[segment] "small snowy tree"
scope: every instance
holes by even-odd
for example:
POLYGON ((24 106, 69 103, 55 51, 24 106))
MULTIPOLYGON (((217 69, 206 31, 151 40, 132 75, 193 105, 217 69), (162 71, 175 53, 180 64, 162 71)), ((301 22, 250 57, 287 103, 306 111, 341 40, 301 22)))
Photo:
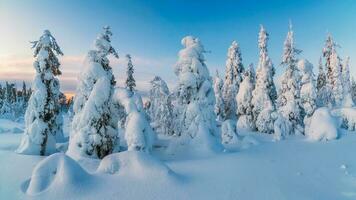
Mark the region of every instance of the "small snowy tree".
POLYGON ((355 104, 356 100, 356 80, 355 82, 354 78, 352 78, 351 85, 351 93, 350 91, 352 99, 355 104))
POLYGON ((217 121, 220 122, 223 120, 224 108, 224 101, 222 95, 223 81, 220 77, 218 71, 216 71, 216 74, 214 80, 214 85, 215 101, 215 105, 214 110, 217 116, 217 121))
POLYGON ((34 55, 36 59, 34 63, 34 67, 36 70, 36 75, 33 83, 34 91, 29 101, 25 116, 25 122, 26 128, 20 145, 17 151, 19 153, 41 155, 47 155, 56 151, 56 135, 61 127, 58 126, 57 121, 59 117, 59 103, 58 103, 60 91, 59 90, 59 80, 55 77, 62 74, 59 68, 60 64, 56 55, 63 55, 63 54, 55 39, 48 30, 45 30, 43 34, 38 41, 33 42, 34 55))
POLYGON ((343 89, 343 81, 342 72, 342 68, 339 56, 337 54, 335 48, 333 48, 330 57, 330 65, 332 72, 330 79, 331 86, 332 92, 334 99, 334 105, 338 107, 342 105, 343 101, 343 94, 344 96, 343 89))
POLYGON ((234 40, 228 50, 227 56, 225 76, 224 84, 222 89, 224 102, 225 106, 224 109, 224 115, 223 115, 225 119, 236 119, 236 100, 235 98, 237 93, 239 89, 239 86, 242 81, 243 71, 244 73, 244 68, 242 62, 241 52, 238 43, 234 40))
POLYGON ((275 110, 275 101, 277 97, 276 89, 273 81, 273 77, 275 73, 273 65, 268 55, 267 46, 268 38, 268 34, 262 25, 259 34, 259 61, 257 69, 256 78, 256 85, 253 91, 251 101, 253 106, 253 110, 252 110, 257 130, 261 132, 268 133, 272 133, 274 128, 273 125, 274 120, 272 114, 275 110))
POLYGON ((174 129, 179 131, 184 144, 190 144, 190 146, 195 148, 204 149, 208 151, 212 150, 216 150, 217 145, 215 135, 217 131, 216 128, 216 116, 214 112, 214 105, 215 101, 211 78, 210 78, 208 69, 206 65, 203 53, 205 52, 204 48, 199 39, 191 36, 187 36, 182 39, 182 45, 185 47, 179 53, 178 61, 175 67, 175 73, 178 77, 178 84, 175 91, 176 100, 175 107, 178 111, 175 112, 178 122, 174 123, 178 126, 174 129))
POLYGON ((116 82, 107 56, 111 54, 118 59, 118 55, 111 44, 111 39, 112 33, 109 27, 106 26, 101 34, 99 34, 94 43, 94 49, 89 51, 86 60, 86 65, 79 77, 79 85, 78 85, 73 107, 74 113, 68 151, 67 152, 70 156, 78 157, 82 156, 96 158, 102 158, 111 153, 112 153, 118 141, 117 125, 117 121, 114 120, 112 110, 113 107, 112 96, 116 82))
POLYGON ((292 134, 303 133, 303 110, 301 106, 300 95, 300 78, 299 71, 297 67, 297 63, 298 61, 296 57, 301 51, 295 48, 294 43, 293 33, 291 25, 290 25, 284 45, 284 50, 282 58, 282 66, 286 67, 286 71, 282 74, 281 78, 281 82, 278 99, 277 100, 279 113, 286 119, 289 120, 292 126, 292 134))
POLYGON ((126 82, 126 88, 131 92, 133 92, 136 86, 136 82, 133 76, 134 70, 132 62, 131 57, 128 53, 126 56, 126 57, 128 61, 126 75, 127 73, 127 78, 125 84, 126 82))
POLYGON ((345 61, 342 66, 342 74, 343 84, 342 82, 343 88, 343 107, 353 107, 354 105, 354 103, 352 99, 351 93, 351 89, 350 74, 349 67, 350 57, 347 57, 345 61))
POLYGON ((151 82, 151 87, 149 93, 149 99, 150 105, 147 111, 150 118, 153 129, 158 133, 162 134, 173 135, 174 131, 173 126, 173 108, 169 91, 168 87, 165 81, 156 75, 151 82))
POLYGON ((316 85, 317 93, 317 105, 318 107, 329 106, 331 98, 330 96, 331 94, 330 88, 328 87, 326 74, 324 70, 324 67, 322 62, 322 58, 320 56, 319 65, 319 73, 317 79, 317 87, 316 85))
POLYGON ((310 117, 314 112, 317 106, 316 104, 317 98, 316 92, 316 88, 313 70, 313 65, 307 60, 303 59, 298 62, 298 68, 300 69, 301 73, 301 87, 300 91, 301 103, 307 117, 310 117))
POLYGON ((250 64, 248 70, 245 71, 243 81, 241 82, 239 91, 236 97, 237 107, 238 117, 239 115, 237 126, 239 128, 251 130, 255 130, 255 123, 254 125, 253 115, 252 111, 253 107, 251 100, 252 100, 252 93, 254 89, 255 85, 255 74, 254 69, 252 64, 250 64))

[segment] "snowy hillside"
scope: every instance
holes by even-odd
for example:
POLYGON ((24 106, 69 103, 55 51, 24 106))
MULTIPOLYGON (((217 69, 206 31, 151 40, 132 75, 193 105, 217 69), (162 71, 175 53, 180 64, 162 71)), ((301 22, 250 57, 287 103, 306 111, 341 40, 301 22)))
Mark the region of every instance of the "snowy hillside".
POLYGON ((230 146, 233 151, 222 152, 215 155, 202 155, 198 157, 189 155, 175 155, 167 154, 163 149, 154 151, 151 156, 147 154, 138 152, 125 152, 114 154, 105 158, 101 161, 88 159, 79 161, 80 166, 70 158, 62 154, 55 154, 49 157, 20 155, 13 152, 20 144, 21 135, 10 133, 0 134, 0 199, 167 199, 292 199, 356 199, 356 161, 352 152, 356 152, 356 134, 344 131, 340 139, 326 142, 309 142, 303 137, 296 136, 283 141, 273 142, 272 136, 252 133, 244 133, 244 139, 234 146, 230 146))

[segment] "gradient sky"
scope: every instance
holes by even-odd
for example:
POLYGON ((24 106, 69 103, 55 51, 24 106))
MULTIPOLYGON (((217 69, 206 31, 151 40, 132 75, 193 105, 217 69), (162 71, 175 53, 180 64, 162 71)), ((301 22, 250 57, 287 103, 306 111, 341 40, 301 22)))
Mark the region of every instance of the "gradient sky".
POLYGON ((186 35, 193 35, 200 38, 206 49, 210 51, 206 56, 208 66, 212 75, 217 68, 222 73, 224 69, 227 49, 233 40, 237 40, 241 46, 243 62, 246 66, 252 62, 256 65, 258 60, 257 37, 260 23, 265 26, 270 35, 269 52, 279 76, 282 70, 279 65, 289 20, 293 22, 296 46, 303 51, 300 57, 310 60, 316 68, 327 33, 331 33, 336 41, 341 45, 339 52, 341 57, 351 56, 351 75, 356 76, 356 71, 353 67, 356 63, 356 0, 276 0, 268 1, 256 0, 236 1, 183 0, 179 1, 167 0, 148 1, 130 0, 46 0, 0 0, 0 80, 19 81, 24 80, 30 83, 33 78, 34 70, 32 66, 33 58, 29 41, 37 40, 42 33, 44 29, 49 29, 56 38, 65 55, 60 57, 63 74, 60 78, 62 91, 69 93, 74 92, 76 87, 76 78, 81 68, 84 56, 91 46, 94 39, 104 25, 110 25, 114 34, 112 40, 113 45, 117 50, 120 56, 120 60, 113 60, 112 64, 119 86, 124 83, 126 62, 124 55, 128 53, 132 55, 136 71, 135 75, 138 83, 138 89, 147 90, 149 81, 156 74, 162 76, 172 88, 176 79, 173 70, 173 66, 176 61, 178 52, 181 48, 180 39, 186 35))

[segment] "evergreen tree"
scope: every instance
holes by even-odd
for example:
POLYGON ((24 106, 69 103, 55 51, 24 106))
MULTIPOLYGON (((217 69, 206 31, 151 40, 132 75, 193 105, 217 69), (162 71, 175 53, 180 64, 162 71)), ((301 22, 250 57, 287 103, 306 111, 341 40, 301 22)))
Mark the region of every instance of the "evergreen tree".
POLYGON ((59 83, 57 76, 61 75, 61 72, 59 68, 60 64, 56 55, 63 55, 63 54, 55 39, 48 30, 45 30, 43 34, 38 41, 33 42, 34 55, 36 59, 34 66, 36 70, 36 74, 34 82, 34 92, 29 101, 25 116, 25 122, 26 128, 20 145, 17 151, 19 153, 41 155, 47 155, 56 151, 56 129, 58 128, 56 123, 59 113, 59 107, 58 100, 60 92, 59 83))
POLYGON ((328 87, 326 74, 324 70, 324 67, 322 62, 322 58, 320 56, 319 63, 319 73, 317 79, 317 87, 316 85, 317 91, 317 105, 318 107, 329 106, 331 97, 330 98, 331 92, 329 87, 328 87))
POLYGON ((99 34, 94 43, 94 49, 89 51, 86 60, 86 65, 79 77, 79 83, 73 105, 74 115, 67 154, 76 157, 80 156, 96 158, 100 158, 100 159, 113 152, 115 147, 118 143, 117 122, 113 117, 114 114, 112 110, 113 106, 112 96, 114 91, 115 80, 109 60, 107 56, 111 54, 118 58, 118 55, 111 44, 111 39, 112 33, 109 26, 105 26, 101 34, 99 34))
POLYGON ((127 73, 126 71, 127 77, 125 84, 126 82, 126 88, 131 92, 133 92, 136 86, 136 82, 133 76, 134 70, 132 62, 131 57, 128 53, 126 56, 126 57, 128 61, 127 68, 127 73))
POLYGON ((297 67, 297 56, 301 51, 295 48, 294 44, 294 40, 292 26, 290 25, 284 45, 284 49, 281 66, 286 67, 286 71, 282 74, 281 79, 281 85, 279 91, 279 95, 277 100, 278 108, 278 112, 286 119, 290 122, 291 128, 291 134, 303 133, 303 123, 304 113, 303 109, 301 105, 300 96, 300 76, 299 71, 297 67))
POLYGON ((332 72, 330 79, 332 94, 333 98, 334 96, 333 103, 334 101, 334 106, 338 107, 342 105, 343 101, 343 95, 344 97, 343 88, 343 82, 341 61, 334 47, 330 56, 330 65, 332 72))
POLYGON ((273 114, 275 111, 275 101, 277 97, 276 89, 273 81, 273 77, 275 73, 273 65, 268 55, 267 46, 268 38, 268 34, 262 25, 259 34, 259 39, 258 44, 260 52, 259 53, 259 61, 257 69, 256 78, 256 85, 253 91, 252 95, 253 115, 257 130, 264 133, 272 133, 274 128, 273 124, 274 122, 273 114))
POLYGON ((243 81, 241 82, 239 91, 236 97, 237 107, 237 111, 239 116, 237 126, 239 128, 251 130, 255 130, 255 124, 253 119, 253 115, 252 111, 253 107, 251 100, 252 100, 252 93, 254 89, 255 85, 255 74, 253 66, 253 64, 250 64, 248 70, 245 71, 243 81))
POLYGON ((300 91, 301 103, 303 107, 303 109, 306 115, 306 117, 311 117, 314 112, 317 106, 316 102, 317 102, 316 86, 315 81, 313 70, 313 65, 307 60, 300 60, 298 63, 298 68, 300 69, 301 73, 301 87, 300 91))
POLYGON ((242 80, 244 69, 242 62, 241 52, 238 43, 234 40, 228 50, 227 57, 226 65, 225 78, 223 88, 222 90, 224 102, 225 107, 223 115, 225 119, 236 119, 236 100, 235 98, 237 93, 239 89, 239 86, 242 80))
POLYGON ((217 120, 218 122, 222 122, 224 117, 223 118, 224 108, 224 101, 222 95, 222 90, 224 82, 223 81, 220 77, 218 71, 216 71, 216 74, 214 80, 214 85, 215 101, 215 105, 214 109, 215 113, 217 116, 217 120))
POLYGON ((151 121, 151 125, 156 132, 161 134, 174 135, 173 122, 173 108, 169 91, 168 87, 165 81, 156 75, 151 82, 151 87, 149 93, 149 99, 150 105, 147 112, 149 116, 151 121))
POLYGON ((206 65, 203 53, 205 52, 204 48, 199 39, 191 36, 187 36, 182 39, 182 44, 184 47, 179 53, 178 61, 175 67, 175 73, 178 77, 178 84, 175 93, 176 100, 175 105, 176 112, 175 113, 177 122, 174 124, 176 125, 175 129, 181 137, 182 141, 181 145, 190 145, 190 147, 200 146, 206 150, 216 150, 218 144, 213 136, 217 133, 216 126, 216 116, 214 112, 214 104, 215 102, 214 93, 211 80, 208 69, 206 65))
POLYGON ((352 78, 351 85, 351 93, 350 91, 353 102, 354 104, 356 101, 356 80, 355 82, 354 78, 352 78))
POLYGON ((351 89, 350 74, 349 67, 350 57, 347 57, 345 61, 342 66, 342 75, 343 83, 342 81, 343 89, 343 107, 353 107, 354 105, 353 100, 352 102, 351 89))

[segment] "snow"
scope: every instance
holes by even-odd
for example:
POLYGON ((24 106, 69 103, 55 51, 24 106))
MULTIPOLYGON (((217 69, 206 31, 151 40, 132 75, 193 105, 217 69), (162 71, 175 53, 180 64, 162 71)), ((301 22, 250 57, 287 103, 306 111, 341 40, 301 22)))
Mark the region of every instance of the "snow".
POLYGON ((22 133, 24 129, 24 125, 22 123, 11 121, 13 120, 7 119, 0 119, 0 134, 5 133, 22 133))
POLYGON ((328 109, 324 107, 323 107, 316 110, 311 118, 310 124, 305 133, 308 139, 312 141, 329 140, 333 140, 337 138, 338 136, 338 127, 336 119, 333 117, 328 109))

